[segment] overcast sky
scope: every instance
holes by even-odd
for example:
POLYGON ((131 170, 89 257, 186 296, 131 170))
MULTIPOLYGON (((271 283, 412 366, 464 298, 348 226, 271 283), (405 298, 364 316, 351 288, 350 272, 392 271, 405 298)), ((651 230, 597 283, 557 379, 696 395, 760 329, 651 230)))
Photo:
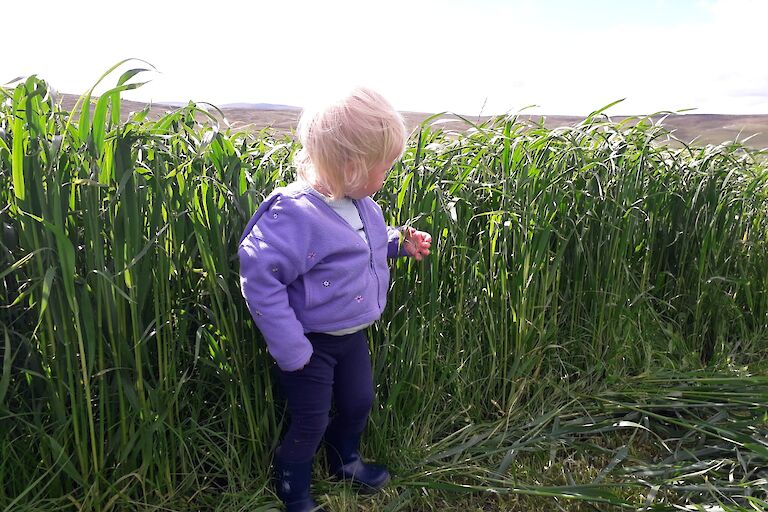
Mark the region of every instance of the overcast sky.
MULTIPOLYGON (((355 84, 365 84, 380 90, 398 109, 430 112, 449 111, 465 114, 501 114, 537 104, 530 112, 583 115, 617 99, 626 98, 611 114, 640 114, 692 108, 699 113, 768 114, 768 76, 766 32, 768 0, 394 0, 220 1, 132 0, 128 2, 77 0, 38 0, 32 3, 3 1, 0 13, 4 50, 0 57, 0 84, 33 73, 49 81, 59 92, 83 93, 114 63, 129 57, 144 59, 158 70, 139 77, 152 82, 123 97, 146 101, 205 101, 220 105, 237 102, 276 103, 303 106, 355 84)), ((111 86, 117 81, 117 74, 105 81, 111 86)))

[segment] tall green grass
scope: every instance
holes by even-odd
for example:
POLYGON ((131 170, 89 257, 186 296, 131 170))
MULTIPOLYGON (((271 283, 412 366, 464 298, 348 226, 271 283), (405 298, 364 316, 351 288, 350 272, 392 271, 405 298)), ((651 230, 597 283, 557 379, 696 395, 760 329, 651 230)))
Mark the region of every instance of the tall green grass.
MULTIPOLYGON (((394 267, 388 310, 371 332, 378 399, 363 451, 390 464, 397 475, 392 488, 366 506, 373 510, 445 510, 458 493, 483 501, 489 496, 600 503, 621 508, 722 502, 724 506, 747 507, 765 500, 767 382, 760 375, 768 343, 768 176, 764 156, 734 143, 700 148, 668 143, 671 135, 652 116, 616 124, 597 111, 576 126, 551 130, 506 116, 457 134, 420 126, 378 197, 391 224, 410 224, 434 234, 433 253, 428 262, 398 261, 394 267), (547 472, 569 459, 602 469, 586 481, 564 469, 558 478, 547 472)), ((280 436, 284 411, 270 375, 273 365, 238 293, 236 246, 247 219, 270 189, 293 179, 294 141, 270 133, 235 132, 194 104, 150 121, 145 110, 120 120, 120 93, 132 87, 138 69, 122 73, 115 86, 93 101, 88 93, 72 113, 61 111, 49 86, 35 76, 0 90, 0 220, 3 230, 0 267, 0 367, 0 505, 4 510, 45 509, 119 510, 129 508, 256 510, 276 503, 266 484, 271 453, 280 436)), ((356 510, 355 500, 322 481, 319 488, 338 509, 356 510)), ((538 505, 520 501, 521 511, 538 505)))

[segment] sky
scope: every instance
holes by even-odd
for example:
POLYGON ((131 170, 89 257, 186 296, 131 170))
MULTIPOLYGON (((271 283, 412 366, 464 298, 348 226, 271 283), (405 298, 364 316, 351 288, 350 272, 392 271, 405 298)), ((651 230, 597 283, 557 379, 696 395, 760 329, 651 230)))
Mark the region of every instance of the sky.
POLYGON ((133 0, 126 2, 79 0, 38 0, 34 3, 2 1, 0 28, 5 44, 0 59, 0 84, 35 73, 61 92, 80 94, 91 88, 110 67, 124 59, 135 58, 104 79, 95 93, 114 87, 122 71, 138 67, 150 68, 131 81, 150 81, 137 90, 124 93, 126 99, 151 102, 268 103, 306 106, 343 93, 354 85, 367 85, 381 92, 399 111, 448 112, 470 115, 495 115, 522 111, 554 115, 585 115, 619 99, 624 100, 607 112, 614 115, 693 109, 692 113, 768 114, 768 67, 765 55, 768 0, 377 0, 280 0, 264 1, 133 0))

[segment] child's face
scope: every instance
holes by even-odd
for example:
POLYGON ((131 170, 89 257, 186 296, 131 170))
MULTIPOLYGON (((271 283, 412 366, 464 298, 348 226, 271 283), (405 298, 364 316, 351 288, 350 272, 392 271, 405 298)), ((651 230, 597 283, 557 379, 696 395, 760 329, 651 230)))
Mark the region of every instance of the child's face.
POLYGON ((367 183, 357 189, 347 191, 347 196, 353 199, 361 199, 367 196, 370 196, 382 188, 385 179, 388 172, 391 168, 394 162, 387 160, 378 165, 369 171, 367 183))

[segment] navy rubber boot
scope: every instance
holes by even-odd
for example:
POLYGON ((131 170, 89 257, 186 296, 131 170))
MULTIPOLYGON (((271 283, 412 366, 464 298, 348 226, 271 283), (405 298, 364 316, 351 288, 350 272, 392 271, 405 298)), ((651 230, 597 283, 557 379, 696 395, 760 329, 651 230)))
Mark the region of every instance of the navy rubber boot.
POLYGON ((373 493, 384 487, 391 477, 385 466, 364 463, 359 455, 358 450, 361 434, 341 436, 336 435, 329 431, 325 437, 329 474, 337 479, 349 481, 360 486, 361 493, 373 493))
POLYGON ((286 512, 324 512, 310 496, 310 485, 312 473, 312 460, 302 463, 287 463, 279 459, 279 450, 275 453, 274 464, 273 483, 277 495, 284 504, 286 512))

